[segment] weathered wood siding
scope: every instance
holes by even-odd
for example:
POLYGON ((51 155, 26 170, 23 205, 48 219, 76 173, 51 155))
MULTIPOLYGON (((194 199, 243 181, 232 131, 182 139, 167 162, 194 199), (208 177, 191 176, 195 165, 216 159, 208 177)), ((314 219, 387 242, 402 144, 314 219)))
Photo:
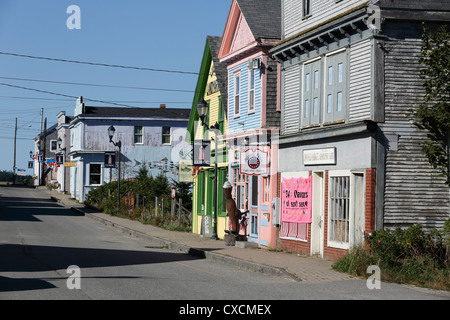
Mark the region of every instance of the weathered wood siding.
POLYGON ((283 39, 287 38, 330 19, 351 9, 368 2, 368 0, 345 0, 338 2, 335 0, 326 0, 312 1, 312 15, 304 20, 302 14, 303 10, 302 5, 303 1, 299 0, 283 0, 283 39))
POLYGON ((286 134, 295 133, 299 131, 299 116, 300 108, 299 110, 300 96, 300 63, 292 66, 285 69, 282 74, 283 77, 282 88, 283 99, 282 104, 282 134, 286 134))
POLYGON ((385 52, 385 122, 382 126, 388 145, 386 160, 385 210, 384 221, 384 227, 403 226, 420 223, 426 228, 442 227, 444 221, 449 218, 449 189, 439 171, 432 168, 428 161, 421 153, 421 143, 427 140, 427 133, 413 125, 410 115, 411 108, 416 108, 424 94, 423 83, 420 78, 420 65, 419 60, 421 48, 421 23, 413 24, 390 22, 384 26, 384 31, 389 38, 384 44, 385 52))

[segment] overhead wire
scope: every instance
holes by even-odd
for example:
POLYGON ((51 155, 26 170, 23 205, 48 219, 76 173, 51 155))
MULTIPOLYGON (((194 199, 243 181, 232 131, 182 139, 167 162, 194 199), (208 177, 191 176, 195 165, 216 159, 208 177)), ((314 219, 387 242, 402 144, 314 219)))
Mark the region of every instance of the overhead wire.
POLYGON ((114 64, 99 63, 95 62, 84 61, 55 58, 46 57, 29 55, 15 53, 7 52, 0 52, 0 55, 5 55, 26 58, 43 60, 59 62, 80 64, 98 66, 115 68, 128 69, 147 71, 160 72, 181 74, 192 75, 199 75, 199 73, 195 72, 175 70, 163 69, 151 68, 141 67, 129 66, 114 64))

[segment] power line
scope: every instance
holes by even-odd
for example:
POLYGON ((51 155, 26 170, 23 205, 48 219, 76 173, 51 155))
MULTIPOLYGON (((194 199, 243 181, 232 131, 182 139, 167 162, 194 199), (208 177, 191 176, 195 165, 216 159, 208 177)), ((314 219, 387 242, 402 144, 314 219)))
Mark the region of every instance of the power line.
POLYGON ((143 90, 158 91, 181 92, 192 93, 196 91, 188 90, 174 89, 154 88, 142 87, 124 86, 112 85, 96 84, 84 83, 72 82, 56 81, 36 79, 29 79, 9 77, 0 77, 0 79, 19 81, 24 81, 44 83, 60 84, 67 85, 91 86, 96 87, 118 88, 129 89, 143 90))
POLYGON ((89 65, 107 67, 138 70, 145 71, 162 72, 169 73, 173 73, 191 75, 199 75, 199 73, 186 71, 172 70, 164 69, 148 68, 131 66, 127 66, 114 64, 98 63, 85 61, 71 60, 65 59, 36 56, 20 54, 7 52, 0 52, 1 55, 5 55, 26 58, 44 60, 68 63, 72 63, 89 65))
MULTIPOLYGON (((20 86, 13 85, 5 83, 0 83, 0 85, 15 88, 31 91, 47 94, 65 97, 67 98, 78 99, 78 97, 53 92, 31 88, 20 86)), ((105 104, 109 104, 131 108, 138 108, 138 107, 125 104, 120 104, 108 101, 106 101, 94 99, 85 98, 83 97, 84 100, 89 101, 105 104)))

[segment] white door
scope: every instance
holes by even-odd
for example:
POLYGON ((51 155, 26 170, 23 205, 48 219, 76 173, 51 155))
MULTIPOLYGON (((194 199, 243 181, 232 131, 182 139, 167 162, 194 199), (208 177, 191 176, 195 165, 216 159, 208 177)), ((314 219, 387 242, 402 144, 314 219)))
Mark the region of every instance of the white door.
POLYGON ((319 255, 323 258, 324 242, 324 172, 313 172, 312 193, 312 212, 311 235, 311 255, 319 255))

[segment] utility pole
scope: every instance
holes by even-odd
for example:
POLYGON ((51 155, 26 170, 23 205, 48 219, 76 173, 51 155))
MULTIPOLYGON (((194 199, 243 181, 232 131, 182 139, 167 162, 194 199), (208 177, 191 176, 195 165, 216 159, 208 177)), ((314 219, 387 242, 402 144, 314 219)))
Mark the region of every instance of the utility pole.
POLYGON ((17 131, 17 123, 18 119, 16 117, 15 122, 15 127, 14 144, 14 156, 13 173, 13 185, 15 185, 16 181, 16 149, 17 131))
POLYGON ((46 149, 46 134, 47 122, 47 118, 45 118, 44 123, 43 142, 43 153, 42 162, 41 181, 41 185, 44 186, 45 186, 45 167, 46 149))

